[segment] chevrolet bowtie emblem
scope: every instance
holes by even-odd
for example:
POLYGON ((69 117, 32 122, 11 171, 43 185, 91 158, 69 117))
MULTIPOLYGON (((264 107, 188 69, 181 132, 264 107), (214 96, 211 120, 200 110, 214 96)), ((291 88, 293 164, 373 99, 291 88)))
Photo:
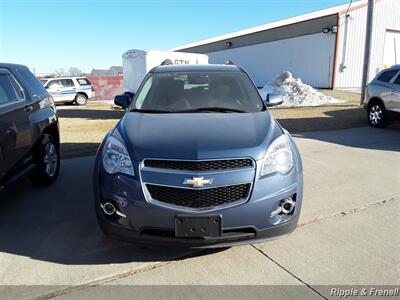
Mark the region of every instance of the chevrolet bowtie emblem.
POLYGON ((200 188, 213 183, 213 178, 209 179, 204 179, 204 177, 194 177, 191 179, 185 179, 183 183, 183 184, 190 185, 191 185, 196 188, 200 188))

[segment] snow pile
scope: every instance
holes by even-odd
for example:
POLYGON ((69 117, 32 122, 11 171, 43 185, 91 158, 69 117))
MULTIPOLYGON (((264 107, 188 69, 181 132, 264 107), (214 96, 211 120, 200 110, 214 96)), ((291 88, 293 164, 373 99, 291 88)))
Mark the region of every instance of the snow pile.
POLYGON ((302 83, 300 78, 295 79, 290 72, 286 71, 277 76, 273 81, 268 83, 261 89, 259 91, 264 100, 267 94, 279 94, 283 95, 283 104, 279 107, 297 107, 314 106, 318 106, 326 104, 335 104, 344 102, 343 100, 339 100, 333 97, 325 95, 317 90, 306 84, 302 83))

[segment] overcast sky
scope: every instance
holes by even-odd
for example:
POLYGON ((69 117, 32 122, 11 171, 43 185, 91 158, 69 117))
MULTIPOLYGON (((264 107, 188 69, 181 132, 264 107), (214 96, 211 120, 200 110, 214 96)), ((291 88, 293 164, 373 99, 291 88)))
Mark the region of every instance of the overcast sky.
POLYGON ((25 64, 38 73, 51 72, 58 68, 67 69, 73 65, 88 73, 93 68, 107 68, 112 65, 121 65, 121 54, 131 48, 165 50, 184 44, 247 28, 325 8, 348 3, 349 0, 233 0, 162 1, 146 0, 139 1, 117 0, 0 0, 0 61, 25 64))

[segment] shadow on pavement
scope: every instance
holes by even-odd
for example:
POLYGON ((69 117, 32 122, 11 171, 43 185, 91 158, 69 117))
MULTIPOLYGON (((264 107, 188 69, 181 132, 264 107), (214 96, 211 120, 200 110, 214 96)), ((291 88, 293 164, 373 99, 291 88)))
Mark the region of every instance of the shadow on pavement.
POLYGON ((352 147, 371 149, 394 151, 400 151, 400 119, 398 115, 393 115, 391 121, 386 128, 380 129, 369 127, 367 120, 366 113, 362 107, 350 109, 329 111, 324 113, 327 117, 299 118, 277 118, 280 124, 290 132, 294 137, 301 138, 311 139, 352 147))
POLYGON ((310 132, 297 134, 293 134, 293 137, 317 140, 330 143, 351 147, 369 149, 390 151, 399 152, 400 150, 400 123, 395 122, 383 129, 378 129, 370 127, 366 127, 347 129, 335 131, 326 131, 310 132))
POLYGON ((162 261, 176 259, 189 254, 200 255, 206 255, 214 252, 207 251, 196 252, 181 248, 168 248, 164 246, 146 246, 109 239, 103 236, 98 227, 94 210, 92 194, 92 179, 93 157, 88 157, 62 161, 60 176, 55 184, 46 188, 37 188, 32 186, 27 179, 0 195, 0 252, 29 257, 33 259, 63 264, 103 264, 133 262, 162 261))
POLYGON ((57 113, 60 118, 78 118, 93 119, 106 120, 115 119, 119 119, 123 116, 124 112, 125 111, 119 110, 115 110, 107 109, 109 110, 97 109, 93 109, 71 108, 66 108, 64 107, 63 109, 59 109, 58 108, 57 113))
POLYGON ((291 133, 296 133, 314 131, 330 130, 334 130, 367 126, 366 114, 363 108, 359 107, 356 108, 339 110, 335 110, 324 112, 325 117, 312 117, 302 118, 300 113, 298 118, 286 118, 279 116, 277 119, 281 125, 285 128, 291 133))
POLYGON ((94 156, 96 153, 100 145, 100 143, 89 142, 85 143, 70 143, 62 142, 60 146, 61 158, 65 159, 66 158, 74 158, 88 156, 94 156))

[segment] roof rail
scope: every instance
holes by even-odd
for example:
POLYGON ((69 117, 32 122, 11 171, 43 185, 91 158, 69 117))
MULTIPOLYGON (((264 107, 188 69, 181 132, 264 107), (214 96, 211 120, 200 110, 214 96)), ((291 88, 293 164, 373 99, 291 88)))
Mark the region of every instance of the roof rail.
POLYGON ((172 61, 170 59, 166 59, 160 64, 161 66, 166 65, 173 65, 172 61))
POLYGON ((227 60, 223 63, 226 65, 235 65, 235 63, 230 60, 227 60))

